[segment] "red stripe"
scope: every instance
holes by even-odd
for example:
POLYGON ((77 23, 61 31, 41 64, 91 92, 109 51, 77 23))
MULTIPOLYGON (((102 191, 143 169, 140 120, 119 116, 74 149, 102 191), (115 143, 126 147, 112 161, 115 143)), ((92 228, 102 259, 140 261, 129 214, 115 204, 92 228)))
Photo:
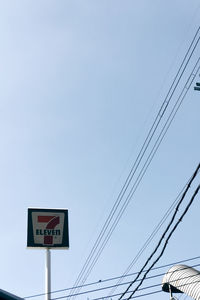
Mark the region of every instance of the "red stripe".
POLYGON ((58 217, 54 217, 54 219, 49 222, 46 227, 48 229, 54 229, 56 226, 57 225, 60 223, 60 218, 58 217))
POLYGON ((45 236, 44 239, 44 244, 47 245, 52 245, 53 243, 53 236, 45 236))
POLYGON ((47 223, 55 217, 53 216, 38 216, 38 222, 41 223, 42 222, 43 223, 47 223))

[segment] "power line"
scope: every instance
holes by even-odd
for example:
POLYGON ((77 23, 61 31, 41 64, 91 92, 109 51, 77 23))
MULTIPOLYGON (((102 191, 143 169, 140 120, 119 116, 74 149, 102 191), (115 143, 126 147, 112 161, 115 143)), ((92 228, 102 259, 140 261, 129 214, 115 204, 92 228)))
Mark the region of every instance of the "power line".
MULTIPOLYGON (((151 234, 141 248, 137 254, 127 268, 123 274, 119 279, 117 283, 118 284, 119 284, 123 281, 124 277, 126 277, 128 273, 139 258, 145 250, 149 244, 153 239, 168 217, 172 212, 175 207, 177 202, 178 202, 181 195, 186 187, 188 183, 182 188, 182 190, 181 191, 173 202, 170 207, 166 212, 160 221, 151 234)), ((116 287, 110 291, 109 296, 113 296, 112 295, 117 287, 117 284, 116 287)))
MULTIPOLYGON (((147 293, 138 295, 138 296, 131 297, 130 299, 141 298, 139 297, 149 296, 155 294, 163 292, 161 291, 163 290, 158 290, 156 291, 147 293)), ((102 300, 102 297, 98 298, 94 298, 90 300, 102 300)), ((103 299, 106 299, 111 297, 109 296, 105 296, 107 297, 103 297, 103 299)), ((114 297, 117 296, 121 295, 120 294, 116 294, 115 296, 114 294, 114 297)), ((128 299, 123 299, 126 300, 128 299)))
MULTIPOLYGON (((100 289, 97 289, 89 291, 79 292, 73 295, 74 296, 78 296, 86 294, 93 292, 97 292, 101 290, 106 289, 104 288, 100 289)), ((53 300, 66 299, 72 296, 68 295, 66 296, 62 296, 50 299, 53 300)), ((160 284, 155 284, 157 285, 154 285, 140 289, 141 290, 142 290, 146 289, 160 286, 160 284)), ((103 299, 111 297, 109 296, 105 297, 103 296, 102 298, 102 296, 99 298, 96 299, 103 299)), ((115 294, 113 297, 119 296, 121 294, 119 293, 120 294, 115 294)))
POLYGON ((181 217, 177 222, 172 230, 169 235, 160 254, 156 260, 153 263, 150 267, 149 270, 146 271, 140 283, 132 293, 130 297, 127 299, 131 299, 131 298, 137 290, 140 287, 149 271, 151 270, 151 266, 152 268, 162 256, 167 246, 167 244, 172 235, 180 223, 187 212, 189 208, 193 202, 194 199, 198 193, 200 188, 200 185, 198 185, 197 190, 196 188, 195 192, 192 197, 191 200, 183 213, 181 217))
POLYGON ((162 130, 147 159, 140 172, 125 201, 117 215, 103 242, 94 259, 85 276, 82 281, 82 283, 84 283, 89 275, 92 269, 96 263, 99 257, 106 245, 112 234, 123 214, 130 201, 137 189, 142 179, 145 174, 147 169, 151 162, 161 143, 166 133, 183 101, 189 89, 188 87, 186 88, 187 84, 191 85, 194 79, 194 72, 198 72, 199 68, 198 66, 200 59, 198 59, 193 70, 190 75, 174 107, 162 130))
MULTIPOLYGON (((127 206, 131 198, 135 192, 148 167, 154 156, 164 137, 176 114, 186 95, 200 68, 198 65, 200 61, 199 57, 194 67, 177 101, 174 106, 172 111, 165 124, 158 138, 157 139, 155 144, 148 157, 148 158, 143 167, 139 175, 141 174, 141 176, 135 188, 132 192, 130 196, 130 199, 128 199, 128 203, 125 205, 127 206), (149 157, 151 161, 148 161, 149 157), (178 103, 179 99, 181 101, 178 103)), ((162 225, 164 221, 163 221, 161 225, 156 230, 152 237, 150 235, 150 241, 148 241, 144 244, 144 248, 142 248, 133 260, 127 269, 128 271, 131 268, 141 255, 143 253, 147 246, 153 238, 156 233, 162 225)))
MULTIPOLYGON (((195 68, 196 68, 196 72, 196 74, 199 69, 198 67, 197 69, 196 66, 197 67, 198 62, 199 64, 199 59, 198 59, 196 64, 195 65, 194 69, 193 70, 186 83, 187 85, 189 82, 189 87, 190 87, 192 83, 195 76, 194 72, 195 70, 195 68), (192 81, 191 79, 190 81, 191 77, 191 74, 193 77, 192 81)), ((77 288, 75 289, 79 288, 79 289, 83 287, 85 285, 81 285, 76 287, 73 286, 73 289, 77 288)), ((186 90, 186 94, 187 92, 189 88, 187 88, 186 90)), ((79 293, 76 293, 76 295, 79 295, 79 293)), ((177 108, 175 112, 176 114, 177 110, 177 108)), ((174 119, 175 114, 173 117, 174 119)), ((70 293, 69 298, 71 295, 70 293)), ((185 93, 184 96, 186 95, 185 93)), ((183 99, 182 100, 183 102, 183 99)), ((179 105, 180 107, 180 104, 179 105)), ((172 123, 172 120, 171 121, 172 123)), ((168 126, 169 128, 169 125, 168 126)), ((166 131, 165 132, 166 134, 166 131)))
MULTIPOLYGON (((176 288, 180 288, 186 286, 196 283, 200 282, 200 281, 198 278, 197 280, 190 282, 189 282, 182 284, 182 283, 179 285, 177 286, 176 284, 176 288)), ((160 283, 158 284, 156 284, 149 286, 144 287, 137 290, 138 291, 140 291, 148 289, 157 287, 161 285, 160 283)), ((195 278, 197 275, 197 274, 192 274, 194 275, 188 275, 184 277, 181 277, 181 281, 183 279, 195 278)), ((187 266, 183 266, 183 268, 178 269, 180 270, 174 271, 168 272, 168 274, 177 272, 181 270, 184 270, 188 268, 187 266)), ((93 299, 91 300, 105 299, 110 298, 110 296, 104 296, 102 297, 93 299)), ((132 297, 133 295, 130 297, 132 298, 126 298, 123 300, 132 299, 138 297, 140 297, 145 295, 147 294, 141 295, 141 294, 138 296, 132 297)), ((177 279, 173 279, 175 280, 170 280, 170 285, 174 285, 171 283, 176 282, 177 282, 177 279)), ((112 295, 112 297, 116 297, 122 294, 120 293, 112 295)), ((132 293, 134 291, 128 291, 128 293, 132 293)), ((200 271, 199 273, 198 275, 200 275, 200 271)), ((199 266, 199 263, 198 265, 195 266, 199 266)), ((164 273, 163 275, 165 275, 164 273)))
POLYGON ((157 251, 161 244, 166 234, 170 228, 175 219, 176 216, 178 212, 178 210, 186 195, 190 187, 198 172, 200 167, 200 164, 199 164, 193 175, 190 180, 179 202, 177 206, 176 207, 175 211, 167 227, 160 239, 156 247, 150 256, 147 260, 142 268, 135 279, 132 283, 122 295, 120 298, 121 299, 129 289, 135 281, 136 280, 138 279, 140 275, 147 265, 151 259, 157 251))
MULTIPOLYGON (((164 108, 164 105, 169 94, 174 84, 187 56, 195 40, 198 33, 199 29, 198 29, 188 50, 180 67, 176 76, 164 101, 160 109, 152 126, 143 145, 129 174, 121 190, 113 207, 101 231, 89 255, 81 271, 75 284, 80 281, 80 279, 85 271, 94 253, 98 247, 99 244, 110 223, 112 218, 118 207, 121 201, 123 196, 127 189, 131 181, 134 174, 135 174, 135 170, 133 173, 135 166, 138 167, 138 159, 140 164, 140 162, 151 140, 153 135, 152 134, 151 136, 152 130, 154 135, 154 133, 159 123, 157 125, 155 129, 154 127, 159 116, 160 116, 160 121, 169 103, 169 100, 166 106, 164 108), (139 161, 139 158, 142 153, 142 157, 139 161)), ((187 65, 189 61, 188 59, 187 63, 187 65)), ((180 79, 182 77, 179 77, 179 81, 180 79)))
MULTIPOLYGON (((139 153, 117 198, 107 218, 88 257, 80 272, 72 290, 71 295, 75 292, 75 288, 79 283, 83 284, 87 279, 91 271, 96 263, 104 248, 111 236, 119 221, 135 191, 141 181, 161 142, 164 136, 161 139, 155 151, 153 146, 152 152, 154 151, 152 156, 148 157, 149 160, 146 161, 144 165, 131 190, 128 194, 124 203, 120 209, 114 221, 109 230, 108 229, 114 216, 115 215, 124 196, 128 189, 137 170, 158 127, 170 102, 188 64, 196 48, 200 38, 199 36, 197 40, 196 39, 199 33, 200 28, 199 27, 190 45, 188 50, 176 75, 171 86, 163 103, 150 129, 139 153), (107 229, 108 233, 106 234, 107 229), (106 237, 104 238, 105 233, 106 237)), ((171 123, 174 117, 173 117, 170 123, 171 123)), ((166 134, 166 130, 164 135, 166 134)))
MULTIPOLYGON (((158 243, 156 247, 150 256, 145 263, 141 270, 138 274, 135 280, 132 281, 132 282, 125 291, 120 297, 119 300, 123 298, 123 297, 128 291, 133 284, 140 275, 141 273, 154 255, 157 251, 166 234, 174 221, 176 215, 180 206, 186 195, 188 191, 200 168, 200 164, 199 164, 196 169, 191 179, 176 208, 175 212, 170 221, 167 227, 158 243)), ((131 296, 127 299, 131 299, 131 298, 141 285, 146 277, 146 276, 154 265, 155 265, 162 256, 167 246, 167 244, 172 235, 184 217, 194 200, 200 188, 200 185, 198 185, 191 199, 182 214, 180 218, 175 224, 171 231, 170 232, 159 255, 157 259, 156 259, 145 273, 139 284, 131 294, 131 296)))
MULTIPOLYGON (((78 296, 91 293, 93 292, 97 292, 102 291, 106 289, 113 287, 111 286, 107 286, 109 287, 105 287, 91 290, 77 293, 73 296, 78 296)), ((160 283, 156 283, 158 284, 155 284, 143 287, 143 288, 138 289, 138 291, 142 291, 153 288, 158 287, 162 284, 160 283)), ((180 284, 179 286, 175 286, 178 288, 189 285, 195 283, 200 282, 199 278, 198 280, 192 282, 188 282, 183 284, 180 284)), ((51 299, 54 300, 65 299, 70 297, 70 295, 64 295, 66 296, 62 296, 55 298, 51 299)), ((184 279, 194 278, 198 275, 194 274, 192 275, 188 275, 184 277, 181 278, 181 280, 184 279)), ((102 296, 99 298, 96 299, 102 299, 110 298, 110 296, 102 296)), ((170 280, 170 284, 173 285, 172 283, 177 281, 177 279, 173 279, 175 280, 170 280)), ((184 266, 184 267, 178 270, 178 271, 187 269, 187 266, 184 266)), ((116 294, 111 297, 115 297, 120 295, 120 293, 116 294)), ((164 272, 163 274, 159 274, 159 276, 162 276, 166 274, 164 272)), ((122 285, 128 284, 128 281, 127 283, 123 283, 122 285)), ((194 266, 200 266, 200 264, 198 264, 194 266)), ((171 271, 171 273, 177 272, 175 271, 171 271)), ((129 293, 133 292, 131 291, 127 292, 129 293)), ((168 273, 170 273, 169 271, 168 273)))
MULTIPOLYGON (((178 261, 160 266, 156 267, 151 269, 151 271, 157 270, 175 265, 185 263, 194 260, 200 259, 200 256, 196 256, 198 257, 195 257, 178 261)), ((113 281, 117 279, 121 278, 121 276, 116 276, 118 277, 112 277, 107 279, 94 282, 86 284, 81 286, 77 286, 77 288, 82 288, 92 286, 98 284, 104 284, 102 283, 113 281)), ((53 294, 57 293, 71 290, 71 286, 70 288, 65 288, 53 291, 49 294, 53 294)), ((37 294, 29 296, 23 297, 26 299, 33 298, 46 295, 46 293, 39 293, 41 294, 37 294)), ((146 280, 162 276, 166 273, 158 273, 160 274, 153 275, 146 278, 146 280)), ((132 273, 125 276, 128 277, 133 276, 138 274, 138 272, 136 272, 132 273)), ((200 266, 200 264, 195 264, 191 266, 194 267, 200 266)), ((108 286, 104 289, 112 288, 114 285, 110 286, 108 286)), ((131 282, 125 282, 127 283, 123 283, 123 285, 130 283, 131 282)), ((90 290, 92 291, 88 291, 88 293, 94 291, 96 290, 90 290)), ((146 270, 142 271, 145 272, 146 270)), ((137 281, 139 281, 138 279, 137 281)))

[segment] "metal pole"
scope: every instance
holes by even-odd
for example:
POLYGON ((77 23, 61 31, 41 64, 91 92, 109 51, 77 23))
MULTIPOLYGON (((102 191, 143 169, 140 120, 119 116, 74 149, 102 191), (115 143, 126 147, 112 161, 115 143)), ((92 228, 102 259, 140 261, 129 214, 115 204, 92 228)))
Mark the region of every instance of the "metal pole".
POLYGON ((170 296, 170 300, 172 300, 172 293, 170 284, 169 283, 169 288, 170 296))
POLYGON ((50 249, 48 248, 46 248, 46 266, 45 270, 46 280, 46 291, 45 289, 46 296, 46 300, 50 300, 51 292, 51 256, 50 249))

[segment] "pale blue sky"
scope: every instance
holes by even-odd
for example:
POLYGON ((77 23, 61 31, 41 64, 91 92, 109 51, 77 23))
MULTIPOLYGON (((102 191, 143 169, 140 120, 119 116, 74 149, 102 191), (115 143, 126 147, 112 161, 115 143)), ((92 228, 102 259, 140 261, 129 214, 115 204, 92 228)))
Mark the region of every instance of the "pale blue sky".
MULTIPOLYGON (((130 169, 186 51, 200 23, 200 5, 198 0, 182 1, 178 0, 92 1, 58 1, 2 0, 0 4, 0 36, 1 40, 0 55, 0 130, 1 136, 0 159, 0 194, 2 206, 1 223, 1 260, 0 287, 21 296, 44 292, 44 250, 26 250, 27 207, 60 208, 68 208, 70 224, 70 250, 56 251, 52 252, 52 290, 60 289, 72 286, 111 208, 130 169)), ((126 268, 150 234, 192 173, 199 161, 199 126, 200 94, 191 88, 145 177, 90 277, 88 282, 120 275, 126 268)), ((199 200, 194 205, 172 240, 160 264, 167 263, 199 255, 198 233, 199 200)), ((153 248, 152 243, 132 270, 137 272, 153 248)), ((199 46, 192 59, 192 64, 199 55, 199 46)), ((167 299, 166 294, 160 294, 156 297, 167 299)))

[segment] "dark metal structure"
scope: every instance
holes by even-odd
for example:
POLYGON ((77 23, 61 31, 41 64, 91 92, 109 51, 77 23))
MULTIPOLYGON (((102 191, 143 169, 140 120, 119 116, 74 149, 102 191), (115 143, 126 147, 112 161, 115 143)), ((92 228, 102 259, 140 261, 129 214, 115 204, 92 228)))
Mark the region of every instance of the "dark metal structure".
POLYGON ((200 91, 200 82, 196 82, 196 87, 195 85, 194 90, 196 90, 200 91))
POLYGON ((23 298, 21 298, 8 292, 1 289, 0 290, 0 299, 3 300, 23 300, 23 298))

